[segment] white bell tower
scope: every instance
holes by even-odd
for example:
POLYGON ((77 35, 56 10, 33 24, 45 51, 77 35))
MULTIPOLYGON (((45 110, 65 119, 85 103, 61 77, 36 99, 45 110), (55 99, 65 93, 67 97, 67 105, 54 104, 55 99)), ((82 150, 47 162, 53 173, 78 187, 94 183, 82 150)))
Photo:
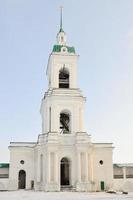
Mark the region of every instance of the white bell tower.
POLYGON ((59 33, 57 35, 57 43, 53 47, 52 53, 50 54, 47 67, 47 72, 46 72, 49 84, 48 85, 48 90, 45 94, 42 102, 40 111, 42 119, 42 134, 38 138, 38 145, 40 145, 40 152, 48 152, 45 155, 45 173, 45 187, 44 185, 46 191, 53 191, 60 190, 62 186, 70 186, 74 187, 78 190, 88 191, 90 184, 88 178, 88 170, 87 166, 88 162, 88 158, 86 152, 86 146, 90 145, 90 136, 84 131, 84 127, 83 122, 85 97, 82 95, 80 90, 77 86, 77 66, 78 56, 75 51, 74 47, 68 45, 66 39, 66 34, 62 28, 62 8, 61 10, 61 20, 59 33), (81 158, 82 160, 83 170, 83 184, 80 183, 81 179, 81 172, 80 174, 81 167, 79 162, 81 158), (80 153, 82 147, 82 159, 80 153), (65 166, 66 171, 62 171, 65 169, 61 166, 65 166))
POLYGON ((80 90, 77 87, 77 66, 78 56, 75 52, 74 47, 66 45, 66 34, 62 28, 62 11, 61 13, 61 24, 59 33, 57 35, 57 44, 53 46, 53 50, 49 57, 47 69, 47 74, 49 85, 48 91, 46 92, 43 100, 42 101, 41 111, 42 119, 42 133, 49 133, 53 132, 57 134, 65 133, 66 134, 75 134, 78 132, 84 132, 83 125, 83 121, 84 105, 85 99, 82 95, 80 90))

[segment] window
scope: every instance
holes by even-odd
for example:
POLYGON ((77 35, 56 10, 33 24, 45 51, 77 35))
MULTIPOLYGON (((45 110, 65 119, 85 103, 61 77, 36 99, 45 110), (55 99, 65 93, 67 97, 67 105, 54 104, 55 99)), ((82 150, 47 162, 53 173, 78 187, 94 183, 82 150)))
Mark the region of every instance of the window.
POLYGON ((101 160, 99 161, 100 165, 103 165, 103 160, 101 160))
POLYGON ((64 67, 59 71, 59 88, 69 88, 69 74, 68 70, 64 67))
POLYGON ((70 133, 70 117, 69 113, 62 112, 61 114, 60 112, 60 133, 66 134, 70 133))
POLYGON ((24 160, 21 160, 20 163, 23 164, 24 164, 24 160))
POLYGON ((67 48, 66 47, 62 47, 61 50, 61 52, 66 53, 67 52, 67 48))

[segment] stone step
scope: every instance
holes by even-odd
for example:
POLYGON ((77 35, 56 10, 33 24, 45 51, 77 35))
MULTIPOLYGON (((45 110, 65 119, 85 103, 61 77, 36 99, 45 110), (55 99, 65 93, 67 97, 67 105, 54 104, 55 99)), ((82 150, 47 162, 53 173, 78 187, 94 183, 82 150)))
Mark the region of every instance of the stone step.
POLYGON ((70 185, 71 186, 67 185, 69 186, 61 186, 61 191, 66 192, 66 191, 75 192, 76 191, 76 187, 75 189, 74 187, 70 185))

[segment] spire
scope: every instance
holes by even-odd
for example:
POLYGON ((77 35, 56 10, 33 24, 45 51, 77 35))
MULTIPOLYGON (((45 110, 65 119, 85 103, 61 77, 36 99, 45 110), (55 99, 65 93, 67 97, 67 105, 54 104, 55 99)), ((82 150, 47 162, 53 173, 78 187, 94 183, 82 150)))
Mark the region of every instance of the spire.
POLYGON ((62 23, 62 16, 63 6, 60 6, 60 31, 58 32, 63 32, 62 23))
POLYGON ((68 46, 67 43, 67 39, 66 34, 63 29, 62 25, 63 25, 62 21, 63 22, 62 18, 63 20, 63 6, 60 6, 60 28, 58 33, 57 34, 56 38, 57 42, 55 46, 54 44, 53 51, 54 52, 61 52, 66 53, 66 52, 75 54, 75 48, 73 47, 68 46))
POLYGON ((57 44, 62 45, 66 45, 66 35, 64 31, 63 32, 62 23, 62 14, 63 6, 60 6, 60 29, 57 35, 57 44))

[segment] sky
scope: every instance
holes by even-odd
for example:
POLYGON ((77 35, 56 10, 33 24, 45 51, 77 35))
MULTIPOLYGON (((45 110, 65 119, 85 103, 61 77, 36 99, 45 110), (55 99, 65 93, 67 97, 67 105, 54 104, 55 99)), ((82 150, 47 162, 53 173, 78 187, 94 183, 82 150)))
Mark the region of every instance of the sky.
POLYGON ((113 152, 113 161, 116 163, 133 163, 133 68, 133 0, 18 0, 0 0, 0 162, 9 162, 9 152, 8 147, 11 141, 27 141, 36 142, 38 136, 41 132, 41 117, 39 112, 42 98, 48 87, 46 72, 48 57, 52 50, 54 44, 56 44, 56 36, 59 29, 59 7, 63 5, 63 28, 67 35, 67 41, 69 45, 75 47, 76 53, 80 55, 78 63, 78 87, 82 90, 84 95, 87 99, 86 103, 84 121, 85 128, 88 134, 91 134, 92 142, 113 142, 114 149, 113 152))

